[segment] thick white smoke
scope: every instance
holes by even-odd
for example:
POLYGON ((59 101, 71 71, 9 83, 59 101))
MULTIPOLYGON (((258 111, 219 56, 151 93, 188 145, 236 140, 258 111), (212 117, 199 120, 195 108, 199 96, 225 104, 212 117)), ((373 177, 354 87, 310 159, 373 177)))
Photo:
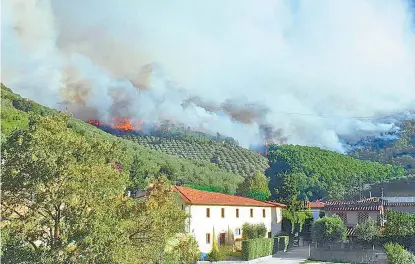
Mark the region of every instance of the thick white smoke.
POLYGON ((407 111, 415 111, 415 39, 411 15, 406 1, 394 0, 301 0, 266 0, 262 1, 242 0, 179 1, 99 0, 3 0, 2 5, 2 81, 21 94, 53 107, 60 101, 81 118, 109 118, 114 115, 133 117, 148 122, 156 122, 168 118, 194 128, 202 127, 208 131, 232 136, 245 146, 261 142, 264 136, 282 139, 288 143, 318 146, 338 151, 345 151, 339 137, 389 130, 393 125, 355 117, 379 117, 407 111))

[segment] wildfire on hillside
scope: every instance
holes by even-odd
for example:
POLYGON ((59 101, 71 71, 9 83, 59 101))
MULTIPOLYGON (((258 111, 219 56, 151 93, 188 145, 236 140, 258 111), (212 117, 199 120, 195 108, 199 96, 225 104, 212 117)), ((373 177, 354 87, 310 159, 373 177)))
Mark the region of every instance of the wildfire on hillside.
POLYGON ((89 120, 88 123, 93 125, 96 126, 107 126, 124 132, 129 131, 138 131, 142 130, 143 121, 139 120, 133 121, 127 118, 113 117, 109 123, 104 123, 98 120, 89 120))
POLYGON ((265 142, 265 157, 268 157, 268 148, 269 146, 267 142, 265 142))

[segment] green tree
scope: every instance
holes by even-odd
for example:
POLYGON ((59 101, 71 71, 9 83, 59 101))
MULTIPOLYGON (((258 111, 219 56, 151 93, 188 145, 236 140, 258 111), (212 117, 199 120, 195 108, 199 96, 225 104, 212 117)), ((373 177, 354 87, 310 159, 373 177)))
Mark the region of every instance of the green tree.
POLYGON ((377 239, 381 236, 380 228, 377 224, 375 220, 374 220, 370 218, 365 222, 356 226, 355 230, 355 234, 360 242, 367 243, 371 243, 377 239))
POLYGON ((120 234, 117 230, 123 222, 118 213, 121 197, 128 183, 128 175, 117 166, 123 163, 123 155, 117 146, 113 143, 102 141, 87 141, 81 136, 68 129, 68 116, 57 115, 45 117, 31 120, 27 130, 17 130, 12 133, 2 147, 2 216, 8 229, 19 237, 30 246, 30 250, 36 255, 42 255, 42 263, 65 261, 78 255, 85 254, 90 259, 104 263, 110 260, 121 238, 114 234, 120 234), (98 232, 96 228, 104 226, 111 231, 111 237, 98 232), (117 221, 111 221, 113 216, 117 216, 117 221), (101 251, 105 244, 106 250, 101 251), (104 225, 111 222, 109 226, 104 225))
POLYGON ((387 220, 385 228, 385 236, 394 237, 402 237, 415 236, 415 215, 408 213, 401 212, 397 212, 390 210, 388 210, 387 215, 387 220))
POLYGON ((301 232, 303 231, 304 224, 306 223, 308 219, 312 219, 312 214, 310 210, 310 209, 300 206, 300 202, 296 202, 298 203, 292 203, 285 208, 283 210, 283 229, 288 233, 294 234, 296 231, 301 232))
POLYGON ((398 244, 394 243, 386 243, 384 246, 388 259, 391 263, 392 264, 403 264, 409 263, 407 264, 415 263, 415 256, 409 252, 402 246, 398 244))
POLYGON ((271 195, 271 193, 268 186, 268 180, 265 175, 264 176, 261 172, 257 171, 254 175, 253 177, 246 177, 243 183, 241 183, 238 187, 237 193, 240 195, 252 198, 259 200, 267 200, 271 195))
POLYGON ((281 185, 279 188, 275 188, 275 192, 278 196, 278 200, 283 203, 290 204, 288 205, 293 205, 299 199, 301 183, 307 177, 302 173, 285 173, 281 174, 281 185))
POLYGON ((164 251, 164 258, 163 263, 168 264, 192 264, 200 257, 200 253, 197 242, 194 237, 190 234, 178 233, 174 237, 169 239, 167 243, 166 247, 164 251))
POLYGON ((170 238, 174 237, 178 233, 184 232, 185 228, 185 220, 187 216, 185 212, 179 206, 177 202, 179 194, 172 189, 171 185, 165 176, 161 176, 153 181, 149 196, 141 201, 135 206, 135 210, 131 212, 129 229, 130 248, 134 246, 135 250, 133 254, 129 248, 123 249, 121 256, 128 256, 130 263, 158 263, 162 261, 166 244, 170 238))
POLYGON ((312 237, 313 241, 321 244, 337 242, 345 240, 346 236, 346 227, 342 219, 337 216, 333 216, 331 217, 326 217, 318 219, 312 226, 312 237))

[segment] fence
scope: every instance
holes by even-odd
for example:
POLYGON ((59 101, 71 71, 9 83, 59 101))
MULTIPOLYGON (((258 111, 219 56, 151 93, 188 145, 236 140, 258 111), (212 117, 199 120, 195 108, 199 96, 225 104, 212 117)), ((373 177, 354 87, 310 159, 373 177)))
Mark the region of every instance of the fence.
POLYGON ((310 247, 310 258, 314 260, 326 261, 333 262, 340 262, 380 264, 388 264, 386 255, 381 247, 377 247, 373 246, 370 248, 360 246, 352 244, 348 244, 340 243, 341 244, 323 245, 322 246, 312 245, 310 247))

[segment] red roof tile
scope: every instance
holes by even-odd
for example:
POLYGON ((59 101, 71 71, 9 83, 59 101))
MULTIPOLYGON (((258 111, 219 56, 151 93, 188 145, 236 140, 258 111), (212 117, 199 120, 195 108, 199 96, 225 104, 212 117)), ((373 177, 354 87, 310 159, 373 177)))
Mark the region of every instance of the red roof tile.
POLYGON ((320 201, 316 201, 314 202, 307 202, 306 205, 307 207, 312 208, 324 208, 325 205, 326 204, 320 201))
POLYGON ((268 207, 285 207, 285 205, 277 203, 271 202, 264 202, 249 198, 231 195, 213 192, 209 192, 203 191, 181 186, 173 186, 180 194, 182 198, 186 204, 201 205, 232 205, 245 206, 268 207))
POLYGON ((288 207, 284 204, 283 204, 271 201, 266 201, 266 203, 268 203, 277 207, 282 207, 283 208, 288 207))
POLYGON ((383 207, 385 203, 386 202, 381 199, 376 197, 371 197, 373 198, 368 198, 357 201, 327 201, 325 204, 325 210, 328 211, 379 211, 383 210, 383 207))

